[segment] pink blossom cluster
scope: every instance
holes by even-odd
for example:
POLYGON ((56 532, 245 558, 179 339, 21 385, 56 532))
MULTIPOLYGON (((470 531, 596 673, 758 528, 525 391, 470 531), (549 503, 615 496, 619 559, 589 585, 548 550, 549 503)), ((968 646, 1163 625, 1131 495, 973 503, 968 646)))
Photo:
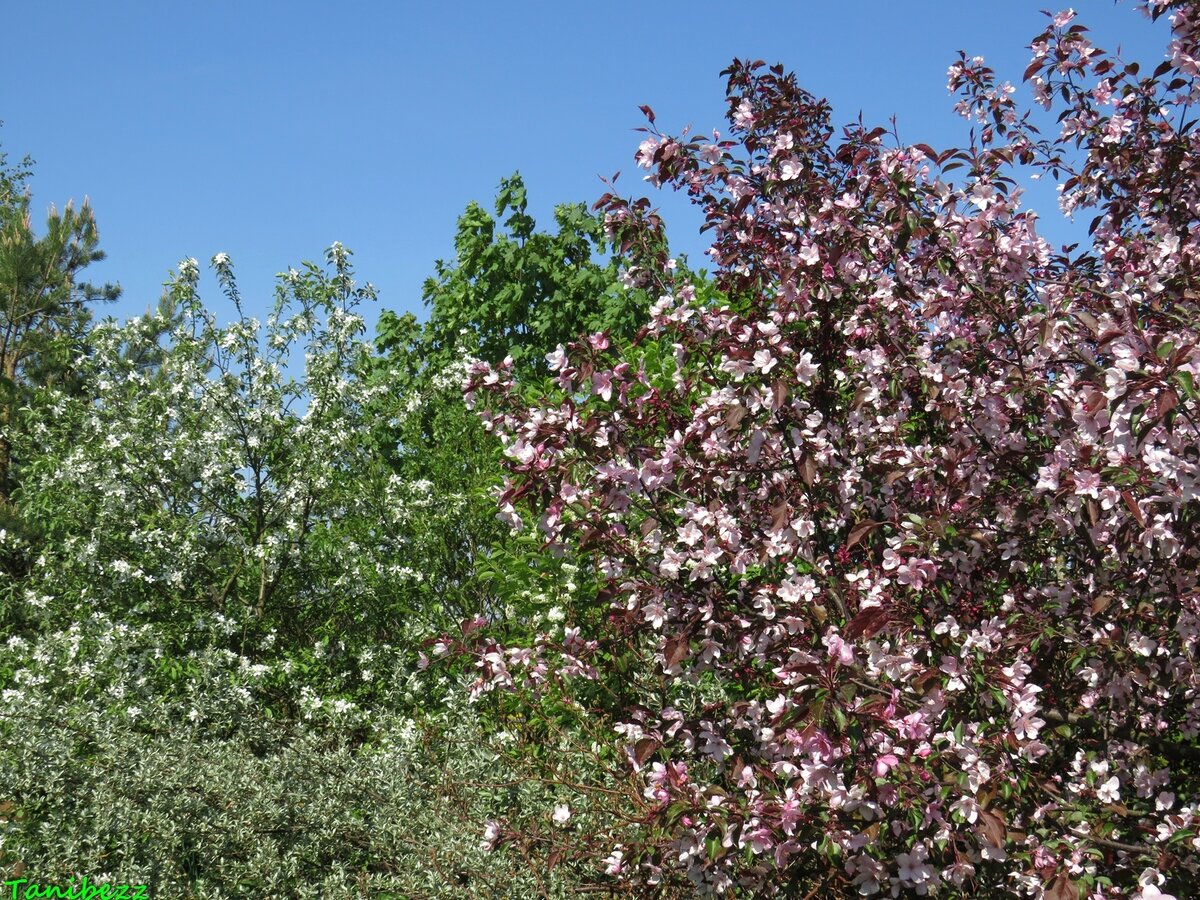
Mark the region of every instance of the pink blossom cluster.
MULTIPOLYGON (((1025 76, 1041 103, 1062 113, 1050 138, 978 58, 961 57, 949 79, 974 130, 964 150, 898 145, 882 128, 833 128, 829 109, 778 68, 736 61, 727 72, 731 139, 649 136, 637 153, 654 183, 687 191, 706 213, 718 295, 669 267, 647 208, 607 195, 602 201, 612 233, 643 280, 662 289, 650 323, 630 347, 594 334, 547 356, 555 388, 532 403, 507 366, 473 368, 467 395, 506 446, 510 475, 499 504, 514 527, 528 510, 550 546, 572 543, 593 555, 612 608, 586 646, 645 650, 648 691, 617 723, 626 765, 642 782, 651 828, 596 864, 608 877, 655 883, 682 872, 700 892, 768 894, 800 884, 825 896, 994 892, 1053 897, 1157 897, 1200 872, 1200 426, 1200 134, 1188 109, 1200 96, 1200 11, 1193 2, 1152 2, 1147 11, 1172 23, 1167 60, 1150 75, 1093 47, 1069 10, 1052 17, 1025 76), (1060 179, 1064 211, 1095 210, 1090 249, 1057 252, 1039 235, 1016 182, 1020 165, 1060 179)), ((478 645, 482 688, 542 680, 549 669, 593 664, 495 644, 478 645)))

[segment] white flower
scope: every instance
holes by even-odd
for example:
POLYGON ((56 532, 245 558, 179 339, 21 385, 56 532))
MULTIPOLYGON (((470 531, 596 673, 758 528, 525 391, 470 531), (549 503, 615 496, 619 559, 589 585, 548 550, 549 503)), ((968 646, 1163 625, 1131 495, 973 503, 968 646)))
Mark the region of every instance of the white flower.
POLYGON ((571 809, 568 804, 556 804, 553 810, 552 819, 555 824, 561 827, 566 825, 569 821, 572 815, 571 809))
POLYGON ((617 845, 605 860, 605 874, 612 876, 619 875, 623 869, 623 860, 624 854, 621 845, 617 845))
POLYGON ((1132 900, 1176 900, 1175 896, 1163 893, 1158 887, 1165 879, 1155 868, 1146 868, 1137 879, 1142 890, 1133 895, 1132 900))
POLYGON ((189 257, 183 260, 178 264, 179 278, 185 281, 191 281, 198 277, 199 267, 198 261, 194 258, 189 257))
POLYGON ((487 821, 480 847, 485 851, 492 851, 495 847, 500 834, 500 824, 496 821, 487 821))
POLYGON ((1158 646, 1156 641, 1139 633, 1135 632, 1130 635, 1129 642, 1130 649, 1135 653, 1141 656, 1150 656, 1155 652, 1158 646))
POLYGON ((1107 803, 1116 803, 1119 799, 1119 791, 1120 783, 1118 778, 1114 775, 1097 788, 1096 794, 1098 799, 1102 802, 1107 803))

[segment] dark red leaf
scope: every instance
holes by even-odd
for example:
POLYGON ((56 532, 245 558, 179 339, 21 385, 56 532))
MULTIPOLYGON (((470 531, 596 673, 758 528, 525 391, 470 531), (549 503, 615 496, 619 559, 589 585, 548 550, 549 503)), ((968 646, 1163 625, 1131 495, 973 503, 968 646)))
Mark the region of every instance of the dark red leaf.
POLYGON ((579 540, 579 548, 583 550, 596 543, 602 535, 602 530, 592 527, 586 527, 579 540))
POLYGON ((806 453, 803 456, 800 463, 800 474, 806 485, 810 487, 814 484, 817 471, 816 463, 810 455, 806 453))
POLYGON ((847 639, 853 640, 860 637, 869 638, 880 631, 887 623, 889 616, 888 611, 883 607, 876 606, 862 609, 858 613, 845 628, 844 634, 847 639))
POLYGON ((772 513, 771 530, 778 531, 782 529, 788 522, 790 518, 789 506, 786 500, 780 499, 772 508, 772 513))
POLYGON ((654 739, 649 737, 645 737, 636 742, 633 753, 633 757, 639 766, 643 765, 648 758, 654 753, 658 746, 658 742, 654 739))
POLYGON ((1146 524, 1144 516, 1134 498, 1128 490, 1122 492, 1122 497, 1126 505, 1134 517, 1138 522, 1140 526, 1144 528, 1146 524))
POLYGON ((1164 417, 1176 407, 1178 403, 1178 396, 1174 389, 1168 387, 1157 397, 1154 405, 1156 418, 1160 418, 1164 417))
POLYGON ((689 647, 689 642, 686 634, 681 633, 667 640, 664 649, 664 660, 666 668, 671 668, 679 664, 688 655, 689 647))
POLYGON ((1003 818, 992 809, 981 809, 979 813, 980 829, 985 840, 994 847, 1003 847, 1006 840, 1007 830, 1003 818))
POLYGON ((1044 892, 1044 896, 1045 900, 1078 900, 1079 896, 1079 891, 1077 885, 1064 875, 1059 875, 1044 892))
POLYGON ((732 430, 737 428, 748 412, 746 408, 740 404, 736 404, 726 412, 724 419, 726 427, 732 430))
POLYGON ((870 532, 884 524, 885 523, 867 520, 856 524, 851 529, 848 535, 845 546, 848 549, 852 548, 862 541, 870 532))

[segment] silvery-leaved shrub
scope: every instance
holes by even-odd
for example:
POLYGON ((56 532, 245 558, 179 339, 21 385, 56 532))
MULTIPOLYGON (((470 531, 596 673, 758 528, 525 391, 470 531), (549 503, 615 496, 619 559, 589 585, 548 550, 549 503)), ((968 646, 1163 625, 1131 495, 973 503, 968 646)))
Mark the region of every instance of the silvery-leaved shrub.
POLYGON ((213 648, 174 660, 158 625, 129 626, 97 614, 56 633, 10 639, 4 651, 15 671, 0 694, 0 783, 8 812, 0 823, 0 860, 18 862, 32 881, 65 884, 75 877, 151 885, 151 896, 180 898, 492 896, 520 898, 563 889, 515 855, 485 853, 482 842, 487 825, 511 809, 540 810, 549 828, 558 794, 534 783, 514 784, 502 743, 484 733, 463 692, 443 685, 452 700, 432 716, 382 712, 403 707, 412 675, 395 675, 372 710, 301 687, 296 691, 300 714, 289 720, 271 714, 277 691, 270 670, 232 652, 213 648))

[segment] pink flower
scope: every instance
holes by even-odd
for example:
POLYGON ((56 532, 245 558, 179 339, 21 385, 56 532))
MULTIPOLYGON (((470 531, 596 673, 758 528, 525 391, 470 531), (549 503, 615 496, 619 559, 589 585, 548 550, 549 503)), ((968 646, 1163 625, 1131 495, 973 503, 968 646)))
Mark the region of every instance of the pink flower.
POLYGON ((826 632, 822 640, 828 650, 830 658, 844 665, 848 666, 854 664, 854 651, 833 628, 826 632))
POLYGON ((774 841, 770 829, 764 826, 760 826, 743 833, 742 840, 742 846, 749 846, 753 854, 760 854, 774 846, 774 841))
POLYGON ((811 384, 814 378, 819 371, 819 367, 813 360, 811 354, 807 351, 802 351, 797 358, 794 370, 797 380, 800 384, 807 385, 811 384))
POLYGON ((1174 896, 1162 892, 1159 887, 1165 880, 1159 871, 1153 868, 1146 868, 1140 875, 1138 881, 1141 890, 1133 895, 1132 900, 1177 900, 1174 896))
POLYGON ((962 796, 955 803, 950 806, 951 810, 962 815, 966 822, 972 824, 977 821, 979 808, 978 804, 974 798, 969 796, 962 796))
POLYGON ((925 862, 928 852, 923 845, 918 844, 911 853, 901 853, 896 858, 899 877, 903 883, 917 887, 919 893, 923 894, 927 893, 927 882, 938 880, 934 869, 925 862))
POLYGON ((819 248, 810 242, 806 242, 801 248, 797 255, 801 262, 809 266, 814 266, 819 263, 821 258, 819 248))
POLYGON ((592 382, 593 392, 601 397, 605 402, 611 400, 612 394, 612 378, 610 372, 602 371, 593 373, 592 378, 592 382))
POLYGON ((754 358, 754 365, 760 370, 762 374, 767 374, 776 366, 777 361, 769 350, 763 349, 756 352, 754 358))
POLYGON ((756 117, 753 112, 749 100, 743 98, 740 102, 733 115, 733 122, 736 127, 744 129, 750 129, 756 120, 756 117))
POLYGON ((1133 895, 1132 900, 1178 900, 1174 895, 1163 893, 1156 885, 1148 884, 1143 887, 1140 891, 1133 895))
POLYGON ((780 179, 785 181, 797 179, 802 175, 804 168, 804 164, 802 160, 796 157, 792 157, 782 161, 780 168, 780 179))
POLYGON ((640 143, 636 156, 636 160, 639 167, 648 168, 652 165, 654 156, 661 142, 659 138, 654 137, 650 137, 640 143))
POLYGON ((997 193, 993 186, 983 183, 976 183, 969 196, 969 202, 982 211, 986 211, 988 207, 998 202, 997 193))
POLYGON ((1125 134, 1129 133, 1133 128, 1133 122, 1120 113, 1116 113, 1110 119, 1106 125, 1103 132, 1102 142, 1108 144, 1119 142, 1125 134))
POLYGON ((873 764, 873 772, 875 776, 880 777, 885 775, 893 768, 899 764, 899 759, 895 754, 887 753, 878 757, 873 764))

